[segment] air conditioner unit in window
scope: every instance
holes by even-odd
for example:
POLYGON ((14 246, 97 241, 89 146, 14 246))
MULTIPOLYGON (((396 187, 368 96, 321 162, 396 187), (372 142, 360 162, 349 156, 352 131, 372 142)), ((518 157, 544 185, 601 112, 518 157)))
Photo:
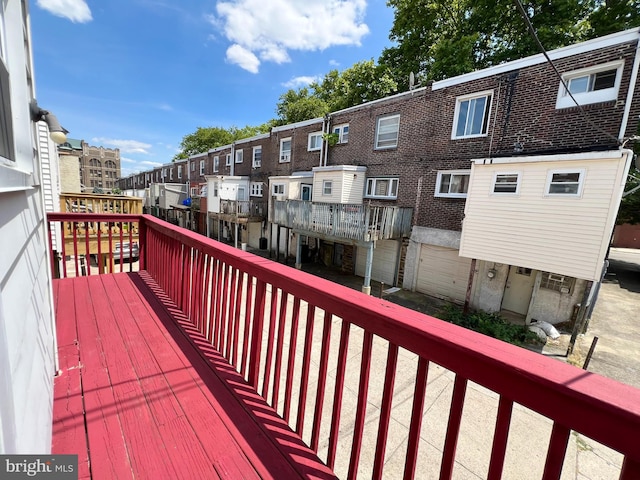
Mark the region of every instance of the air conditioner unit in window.
POLYGON ((290 154, 288 153, 286 154, 282 154, 280 157, 280 161, 283 162, 289 162, 290 160, 290 154))

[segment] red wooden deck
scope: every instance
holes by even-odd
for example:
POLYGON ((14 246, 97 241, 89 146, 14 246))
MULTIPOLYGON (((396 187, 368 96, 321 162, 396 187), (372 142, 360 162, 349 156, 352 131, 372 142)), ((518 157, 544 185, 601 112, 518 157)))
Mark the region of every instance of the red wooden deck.
POLYGON ((332 473, 300 439, 246 383, 177 310, 144 272, 60 279, 54 282, 61 375, 55 381, 53 437, 52 453, 79 453, 79 478, 178 478, 235 479, 268 478, 333 478, 332 473))

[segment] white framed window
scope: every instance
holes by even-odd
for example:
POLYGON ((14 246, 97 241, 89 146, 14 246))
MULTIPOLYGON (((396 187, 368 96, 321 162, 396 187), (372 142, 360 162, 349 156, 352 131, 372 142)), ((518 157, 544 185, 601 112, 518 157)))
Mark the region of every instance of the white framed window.
POLYGON ((173 180, 174 174, 174 170, 172 167, 169 171, 170 180, 173 180))
POLYGON ((541 279, 540 288, 543 288, 559 292, 565 294, 570 294, 575 286, 575 278, 563 275, 547 272, 542 272, 541 279))
POLYGON ((545 195, 550 196, 564 196, 577 197, 581 196, 585 173, 585 169, 562 169, 560 170, 550 170, 547 175, 545 191, 545 195))
POLYGON ((180 179, 182 178, 182 165, 178 165, 177 170, 177 178, 180 179))
POLYGON ((227 166, 231 166, 232 162, 232 157, 231 153, 227 153, 229 154, 226 154, 225 165, 227 166))
POLYGON ((159 173, 161 172, 157 171, 155 173, 155 181, 158 182, 159 173))
POLYGON ((315 133, 310 133, 308 136, 308 151, 317 151, 321 150, 322 143, 323 139, 322 136, 322 132, 313 132, 315 133))
POLYGON ((205 162, 204 160, 200 160, 199 167, 199 172, 200 176, 204 176, 205 170, 205 162))
POLYGON ((241 149, 235 151, 235 163, 242 163, 243 161, 243 150, 241 149))
POLYGON ((348 143, 349 133, 349 124, 341 124, 343 125, 338 125, 333 127, 333 133, 338 135, 338 144, 344 143, 348 143))
POLYGON ((250 196, 258 197, 262 197, 263 195, 263 183, 261 182, 251 182, 250 185, 250 196))
POLYGON ((485 91, 479 93, 458 97, 456 100, 452 133, 452 139, 467 138, 486 136, 487 132, 491 108, 491 103, 493 91, 485 91))
POLYGON ((379 117, 376 124, 376 132, 375 149, 384 149, 397 147, 398 139, 400 115, 398 114, 379 117))
POLYGON ((213 189, 212 193, 213 197, 218 197, 219 194, 218 189, 218 182, 213 182, 212 185, 213 189))
POLYGON ((579 104, 583 105, 617 100, 622 74, 624 63, 623 61, 615 61, 593 67, 586 68, 566 73, 562 76, 567 88, 561 82, 559 86, 558 96, 556 104, 556 109, 575 107, 576 105, 567 92, 571 93, 579 104))
POLYGON ((492 193, 497 194, 519 194, 520 178, 520 172, 512 172, 504 173, 500 172, 495 174, 493 182, 492 193))
POLYGON ((164 168, 162 170, 162 177, 163 179, 166 178, 167 174, 167 170, 168 169, 164 168))
POLYGON ((397 198, 398 186, 399 178, 368 178, 366 186, 365 196, 371 198, 382 198, 393 199, 397 198))
POLYGON ((324 180, 323 183, 322 194, 325 195, 332 195, 332 181, 330 180, 324 180))
POLYGON ((469 184, 470 170, 454 170, 450 171, 440 171, 439 170, 436 185, 435 197, 466 198, 469 184))
POLYGON ((16 160, 14 145, 14 133, 12 121, 10 77, 7 56, 5 36, 5 8, 6 2, 1 2, 0 5, 0 159, 7 162, 7 172, 0 171, 0 189, 11 189, 18 186, 14 183, 27 184, 27 180, 24 174, 18 173, 13 170, 16 160))
POLYGON ((218 172, 219 170, 220 160, 219 156, 215 155, 213 159, 213 170, 214 172, 218 172))
POLYGON ((197 197, 198 195, 198 188, 196 187, 191 187, 190 190, 190 196, 193 197, 197 197))
POLYGON ((191 171, 194 172, 195 170, 195 161, 191 161, 189 162, 191 165, 191 171))
POLYGON ((275 183, 273 184, 272 185, 272 195, 284 195, 285 193, 285 184, 281 183, 275 183))
POLYGON ((291 161, 291 148, 292 146, 291 137, 280 139, 280 148, 279 163, 286 163, 291 161))
POLYGON ((257 168, 261 167, 262 151, 262 146, 254 146, 252 152, 252 164, 253 168, 257 168))

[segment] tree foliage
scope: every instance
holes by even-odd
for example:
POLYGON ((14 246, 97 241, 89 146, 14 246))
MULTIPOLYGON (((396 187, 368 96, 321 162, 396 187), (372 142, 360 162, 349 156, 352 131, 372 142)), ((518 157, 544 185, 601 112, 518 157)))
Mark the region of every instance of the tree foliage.
MULTIPOLYGON (((513 0, 388 0, 388 4, 395 9, 395 17, 389 38, 396 43, 382 52, 379 63, 390 68, 394 78, 402 90, 407 90, 409 73, 413 72, 422 80, 439 80, 538 53, 540 49, 529 33, 519 10, 513 0)), ((617 0, 530 0, 524 3, 525 10, 541 42, 546 49, 553 49, 640 25, 640 0, 625 1, 617 0)))
MULTIPOLYGON (((616 223, 621 224, 640 224, 640 190, 638 190, 633 193, 624 197, 621 202, 616 223)), ((640 185, 640 170, 636 168, 632 168, 625 187, 625 193, 640 185)))
POLYGON ((216 147, 229 144, 236 140, 250 137, 262 133, 267 133, 270 129, 273 123, 268 122, 258 126, 247 126, 240 128, 233 126, 229 128, 217 127, 198 127, 195 132, 185 135, 182 140, 180 146, 180 152, 174 156, 173 161, 186 158, 192 155, 205 152, 216 147))
POLYGON ((377 64, 372 60, 358 62, 341 72, 335 69, 330 71, 320 80, 297 90, 290 89, 282 95, 277 105, 278 122, 282 124, 293 123, 323 116, 329 112, 336 111, 390 95, 397 91, 397 85, 388 67, 377 64))

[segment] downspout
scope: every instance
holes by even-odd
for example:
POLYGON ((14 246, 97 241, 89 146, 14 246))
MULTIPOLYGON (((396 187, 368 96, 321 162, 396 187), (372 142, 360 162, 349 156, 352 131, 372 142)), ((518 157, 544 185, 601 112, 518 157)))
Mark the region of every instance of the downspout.
POLYGON ((624 137, 627 123, 629 118, 631 105, 635 91, 635 87, 638 75, 638 72, 640 64, 640 35, 639 35, 635 53, 634 62, 632 70, 626 102, 618 138, 621 145, 624 140, 624 137))
POLYGON ((231 159, 230 172, 230 176, 234 176, 235 172, 235 142, 232 142, 231 147, 231 159))
POLYGON ((325 138, 325 129, 328 117, 326 114, 323 118, 322 129, 322 139, 320 152, 319 167, 321 167, 323 163, 323 157, 325 150, 329 148, 328 147, 327 142, 329 141, 325 138))
MULTIPOLYGON (((327 114, 326 121, 327 134, 329 134, 331 130, 331 117, 327 114)), ((324 152, 324 166, 327 166, 327 162, 329 146, 327 142, 327 147, 324 152)))

